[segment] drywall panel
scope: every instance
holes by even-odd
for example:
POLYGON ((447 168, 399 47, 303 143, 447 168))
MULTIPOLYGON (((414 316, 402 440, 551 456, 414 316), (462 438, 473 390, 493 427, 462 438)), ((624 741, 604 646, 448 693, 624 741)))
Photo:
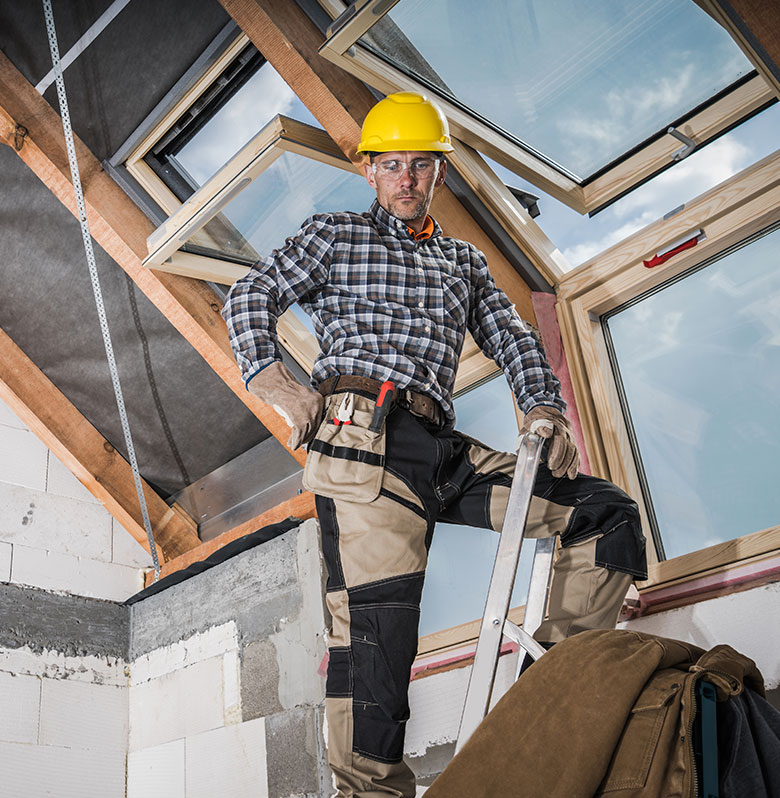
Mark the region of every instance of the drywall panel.
POLYGON ((727 644, 754 660, 762 673, 767 689, 771 690, 780 687, 780 636, 776 633, 780 608, 780 582, 724 596, 636 619, 620 625, 621 627, 693 643, 707 650, 719 644, 727 644))
POLYGON ((0 582, 10 582, 12 555, 12 546, 10 543, 0 542, 0 582))

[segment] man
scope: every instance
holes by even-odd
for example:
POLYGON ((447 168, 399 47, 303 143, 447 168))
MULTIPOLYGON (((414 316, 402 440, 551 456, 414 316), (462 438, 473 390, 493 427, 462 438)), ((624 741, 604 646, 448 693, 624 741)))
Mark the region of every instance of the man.
POLYGON ((551 440, 534 489, 528 528, 539 537, 561 533, 562 548, 555 567, 548 617, 536 637, 548 645, 584 629, 613 627, 632 576, 645 577, 644 545, 636 505, 613 484, 577 473, 579 458, 557 382, 534 335, 492 280, 483 255, 469 243, 445 236, 428 213, 435 189, 443 184, 448 166, 442 154, 453 149, 442 112, 421 94, 399 92, 380 101, 365 119, 359 151, 370 155, 363 172, 378 197, 367 213, 315 214, 285 245, 257 263, 232 289, 223 312, 248 389, 283 415, 292 428, 291 449, 311 440, 303 484, 315 493, 328 576, 326 601, 332 615, 326 700, 329 757, 341 798, 408 797, 415 795, 414 775, 402 759, 410 669, 416 653, 419 607, 428 550, 437 520, 501 530, 515 459, 455 432, 452 391, 465 331, 469 328, 479 346, 502 367, 525 417, 524 426, 551 440), (316 391, 298 384, 280 361, 275 332, 276 317, 296 300, 311 315, 321 350, 311 378, 316 391))

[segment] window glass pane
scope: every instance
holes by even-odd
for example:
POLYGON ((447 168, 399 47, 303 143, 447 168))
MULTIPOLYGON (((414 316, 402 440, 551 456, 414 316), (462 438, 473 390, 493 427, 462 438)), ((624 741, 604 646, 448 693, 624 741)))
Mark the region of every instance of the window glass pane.
POLYGON ((506 184, 532 193, 540 197, 539 208, 541 212, 535 221, 562 252, 572 267, 577 266, 660 218, 673 209, 701 194, 777 149, 780 126, 780 103, 776 103, 757 115, 666 170, 590 218, 578 213, 490 159, 486 159, 494 171, 506 184))
POLYGON ((780 231, 775 231, 608 318, 608 326, 667 558, 674 557, 777 524, 780 517, 780 493, 777 488, 777 463, 780 441, 780 231))
POLYGON ((213 174, 276 115, 281 114, 317 127, 321 127, 306 107, 269 63, 265 63, 214 115, 183 148, 176 153, 175 158, 178 167, 191 178, 196 186, 201 186, 213 174))
MULTIPOLYGON (((420 635, 427 634, 481 618, 483 612, 498 543, 498 534, 490 530, 441 523, 436 525, 430 552, 421 607, 420 635)), ((513 398, 504 376, 499 376, 456 399, 457 429, 500 451, 515 451, 518 434, 513 398)), ((525 601, 533 556, 533 545, 528 545, 521 557, 511 606, 523 605, 525 601)))
POLYGON ((282 244, 287 237, 294 234, 306 218, 314 213, 346 210, 360 212, 368 209, 375 195, 365 179, 355 172, 340 169, 301 155, 285 152, 258 176, 254 181, 226 206, 218 216, 189 239, 186 249, 215 257, 224 256, 240 259, 250 263, 282 244))
POLYGON ((727 32, 690 0, 648 0, 639 3, 622 0, 528 0, 524 3, 496 2, 474 4, 473 0, 403 0, 359 41, 414 76, 424 79, 579 178, 586 178, 748 73, 753 67, 727 32))

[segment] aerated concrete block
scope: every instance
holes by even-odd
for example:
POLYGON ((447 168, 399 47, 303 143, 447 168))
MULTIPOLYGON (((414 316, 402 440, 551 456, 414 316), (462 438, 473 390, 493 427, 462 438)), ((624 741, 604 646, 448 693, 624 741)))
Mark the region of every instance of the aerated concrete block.
POLYGON ((7 404, 0 400, 0 425, 8 426, 24 430, 29 429, 7 404))
POLYGON ((16 544, 109 562, 111 558, 111 516, 101 505, 0 482, 0 539, 16 544))
POLYGON ((128 688, 108 685, 99 685, 67 680, 43 679, 41 692, 40 743, 44 745, 81 748, 97 751, 127 752, 128 728, 128 688))
POLYGON ((142 570, 121 565, 23 546, 15 545, 11 574, 12 583, 49 590, 63 591, 76 595, 121 602, 143 588, 143 575, 142 570))
POLYGON ((125 798, 125 755, 120 752, 9 743, 0 743, 0 794, 9 798, 41 798, 48 796, 59 798, 125 798))
POLYGON ((140 568, 153 567, 152 557, 135 538, 114 519, 112 519, 112 562, 120 564, 140 568))
POLYGON ((0 741, 7 742, 36 744, 38 739, 38 725, 40 704, 41 680, 35 676, 21 675, 0 671, 0 741))
POLYGON ((46 490, 49 493, 95 504, 100 503, 68 468, 50 451, 48 459, 46 490))
POLYGON ((129 688, 130 724, 129 745, 130 751, 136 751, 207 730, 221 727, 224 723, 223 676, 223 659, 220 655, 129 688))
POLYGON ((185 743, 184 738, 128 754, 127 779, 127 798, 185 798, 185 743))
POLYGON ((45 490, 48 451, 45 445, 29 430, 0 425, 0 482, 13 484, 41 491, 45 490))
POLYGON ((265 729, 265 720, 261 718, 243 723, 225 727, 186 738, 185 747, 186 798, 213 798, 218 795, 233 798, 269 798, 266 764, 265 729))
POLYGON ((0 541, 0 582, 10 582, 12 555, 12 544, 0 541))

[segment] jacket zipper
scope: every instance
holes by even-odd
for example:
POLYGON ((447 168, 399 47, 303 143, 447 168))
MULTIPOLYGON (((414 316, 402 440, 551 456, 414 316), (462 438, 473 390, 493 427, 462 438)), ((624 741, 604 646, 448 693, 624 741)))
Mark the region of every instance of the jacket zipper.
MULTIPOLYGON (((698 774, 696 768, 695 754, 693 744, 693 727, 695 720, 696 712, 693 712, 686 731, 687 737, 687 743, 690 756, 690 760, 693 764, 692 770, 693 774, 693 798, 698 798, 699 792, 698 774)), ((699 679, 709 674, 721 676, 731 684, 735 682, 735 677, 730 674, 720 671, 712 669, 707 669, 694 674, 694 678, 691 681, 691 689, 690 693, 692 702, 697 712, 700 708, 696 700, 695 691, 696 685, 699 679)))
POLYGON ((693 739, 693 729, 698 708, 695 695, 696 685, 702 674, 696 673, 690 683, 690 689, 689 694, 691 705, 694 709, 690 716, 686 730, 686 743, 691 766, 690 770, 692 774, 693 784, 692 798, 698 798, 699 794, 699 788, 698 777, 693 739))

